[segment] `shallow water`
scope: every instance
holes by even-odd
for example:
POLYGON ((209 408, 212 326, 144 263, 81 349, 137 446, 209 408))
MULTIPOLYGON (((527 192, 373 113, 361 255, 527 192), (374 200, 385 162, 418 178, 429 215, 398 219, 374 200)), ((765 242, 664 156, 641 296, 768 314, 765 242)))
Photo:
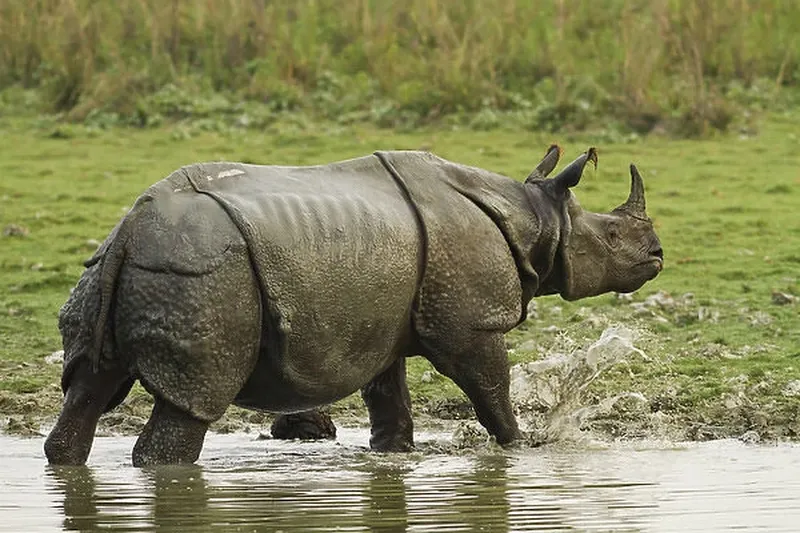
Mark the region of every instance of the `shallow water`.
POLYGON ((731 531, 797 531, 800 520, 800 446, 750 446, 731 441, 680 445, 641 444, 609 447, 547 447, 506 452, 490 446, 464 451, 437 452, 450 443, 450 435, 422 435, 420 451, 404 455, 368 453, 364 447, 368 437, 365 430, 341 429, 338 442, 298 443, 254 440, 252 435, 209 435, 198 466, 134 469, 129 464, 134 438, 97 438, 88 467, 49 468, 41 451, 42 440, 0 437, 0 531, 88 531, 113 528, 126 531, 169 530, 192 531, 492 531, 731 531))

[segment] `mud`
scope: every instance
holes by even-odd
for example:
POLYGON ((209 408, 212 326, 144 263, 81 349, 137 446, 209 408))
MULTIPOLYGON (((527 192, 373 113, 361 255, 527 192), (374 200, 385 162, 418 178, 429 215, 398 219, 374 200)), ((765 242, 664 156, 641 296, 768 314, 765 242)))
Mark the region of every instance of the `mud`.
MULTIPOLYGON (((646 326, 663 323, 677 324, 718 321, 721 309, 698 302, 689 293, 676 297, 660 292, 638 301, 625 294, 617 296, 617 305, 594 310, 581 307, 570 317, 565 317, 560 306, 532 305, 526 333, 508 344, 512 358, 522 353, 528 362, 514 367, 517 413, 534 441, 552 441, 560 438, 579 439, 583 436, 604 440, 665 439, 676 441, 702 441, 732 438, 754 443, 800 439, 800 380, 781 381, 768 373, 756 381, 744 375, 728 377, 718 383, 722 392, 716 396, 699 400, 686 395, 686 379, 674 365, 688 354, 722 361, 769 353, 772 348, 766 344, 738 346, 690 340, 676 353, 652 356, 650 349, 661 341, 646 326), (563 333, 570 325, 590 331, 619 329, 620 318, 635 315, 641 327, 634 331, 619 354, 590 353, 603 338, 583 344, 563 333), (631 386, 631 366, 639 364, 669 368, 655 381, 631 386)), ((62 397, 55 372, 62 356, 58 351, 33 364, 42 366, 32 371, 53 373, 53 383, 32 394, 0 390, 0 430, 13 436, 44 436, 59 412, 62 397)), ((413 403, 416 429, 459 431, 465 435, 483 431, 476 424, 471 405, 463 395, 431 397, 413 403)), ((152 406, 151 397, 137 385, 123 404, 101 418, 97 435, 133 435, 139 433, 149 416, 152 406)), ((224 417, 210 426, 212 432, 223 434, 239 432, 268 435, 273 415, 230 407, 224 417)), ((367 427, 367 412, 356 395, 326 409, 338 427, 367 427)), ((742 308, 731 311, 741 315, 741 319, 755 326, 770 324, 770 314, 742 308)), ((421 375, 421 383, 434 379, 430 370, 421 375)), ((2 365, 8 372, 21 370, 2 365)))
MULTIPOLYGON (((729 438, 760 442, 797 440, 800 435, 800 421, 778 405, 760 404, 750 399, 739 398, 731 410, 723 405, 690 412, 679 408, 676 396, 664 393, 648 398, 641 394, 632 394, 598 403, 596 411, 579 425, 579 432, 602 440, 665 439, 676 441, 704 441, 729 438)), ((32 437, 45 436, 60 409, 61 395, 15 394, 0 390, 0 431, 10 435, 32 437)), ((466 399, 439 399, 415 408, 415 427, 428 430, 454 428, 475 423, 471 406, 466 399)), ((132 399, 101 418, 97 435, 102 436, 138 434, 146 422, 152 407, 151 401, 146 395, 132 399)), ((266 413, 256 413, 231 407, 224 417, 211 426, 211 431, 219 434, 238 433, 268 434, 274 417, 266 413)), ((337 426, 353 428, 365 427, 369 424, 366 409, 333 405, 328 409, 337 426)), ((544 417, 543 413, 529 412, 529 427, 542 427, 544 417)))

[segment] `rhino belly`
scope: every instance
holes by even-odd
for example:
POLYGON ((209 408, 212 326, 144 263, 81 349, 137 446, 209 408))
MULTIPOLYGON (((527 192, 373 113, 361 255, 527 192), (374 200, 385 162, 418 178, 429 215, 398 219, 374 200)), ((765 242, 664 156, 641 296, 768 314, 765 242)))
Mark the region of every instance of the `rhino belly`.
MULTIPOLYGON (((357 391, 388 367, 396 358, 412 354, 413 334, 410 316, 417 281, 412 274, 401 283, 382 292, 373 287, 350 288, 341 294, 340 305, 323 309, 310 303, 306 308, 307 312, 293 316, 282 346, 269 342, 269 337, 262 342, 259 358, 254 370, 234 401, 237 405, 274 412, 296 412, 332 403, 357 391)), ((270 336, 268 325, 264 336, 270 336)))
MULTIPOLYGON (((260 195, 244 194, 231 190, 218 193, 221 202, 226 204, 245 235, 265 303, 261 346, 257 366, 236 399, 237 404, 277 412, 295 411, 335 401, 361 388, 391 363, 403 351, 411 330, 409 321, 420 281, 423 259, 423 239, 414 209, 381 167, 376 178, 345 175, 307 175, 286 181, 287 192, 269 190, 260 195)), ((281 174, 259 180, 259 185, 285 182, 281 174)))

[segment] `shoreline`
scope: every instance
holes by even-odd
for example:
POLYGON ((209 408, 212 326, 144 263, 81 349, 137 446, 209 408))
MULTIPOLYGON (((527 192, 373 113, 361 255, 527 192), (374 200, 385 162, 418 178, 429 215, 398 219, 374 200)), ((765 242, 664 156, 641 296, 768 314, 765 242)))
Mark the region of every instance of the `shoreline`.
MULTIPOLYGON (((576 194, 587 209, 598 212, 619 204, 628 190, 627 165, 635 161, 646 177, 649 211, 666 253, 665 271, 636 294, 605 295, 570 303, 552 295, 534 299, 528 319, 506 335, 510 365, 532 364, 560 355, 569 356, 596 342, 607 328, 621 324, 640 333, 633 345, 640 351, 609 367, 580 392, 571 409, 601 407, 577 426, 609 439, 636 439, 662 432, 679 440, 755 437, 762 441, 800 439, 800 283, 795 233, 800 188, 792 143, 798 124, 793 114, 767 114, 756 135, 724 136, 689 142, 664 138, 645 138, 631 144, 615 142, 586 133, 554 140, 551 135, 505 128, 489 131, 432 129, 398 132, 360 124, 343 126, 339 135, 329 135, 327 130, 274 129, 239 136, 203 131, 189 137, 174 135, 178 128, 79 130, 73 137, 51 136, 32 118, 9 119, 8 142, 0 146, 0 157, 8 168, 0 192, 0 419, 0 431, 14 435, 37 434, 57 417, 61 405, 58 311, 83 271, 83 264, 135 199, 154 182, 188 162, 218 159, 271 163, 316 164, 362 155, 380 147, 424 148, 445 158, 523 179, 546 145, 555 140, 574 151, 594 144, 601 148, 601 169, 588 174, 576 194), (764 172, 763 161, 770 161, 769 175, 764 172)), ((408 378, 416 426, 476 421, 460 390, 419 357, 408 361, 408 378)), ((102 420, 103 431, 135 432, 150 414, 150 398, 138 387, 125 403, 102 420)), ((330 407, 336 425, 365 424, 366 412, 357 394, 330 407)), ((268 428, 269 415, 232 409, 212 430, 233 431, 247 423, 268 428)), ((540 420, 548 410, 548 403, 529 406, 532 418, 540 420)))
MULTIPOLYGON (((730 409, 724 418, 713 408, 693 413, 666 412, 652 409, 654 402, 632 394, 579 425, 548 427, 546 413, 524 412, 517 415, 525 432, 525 441, 533 446, 554 442, 577 442, 586 439, 602 442, 643 442, 653 440, 673 442, 699 442, 732 439, 750 444, 761 443, 800 442, 796 427, 786 422, 784 413, 752 406, 730 409)), ((441 431, 468 436, 475 443, 490 438, 471 413, 471 406, 466 399, 452 399, 420 406, 414 414, 415 431, 441 431)), ((55 422, 60 406, 60 395, 22 395, 18 399, 21 409, 10 413, 3 408, 3 419, 0 423, 0 432, 5 436, 43 438, 55 422), (40 402, 38 410, 32 408, 33 398, 25 396, 37 396, 40 402)), ((140 393, 100 418, 96 435, 105 437, 138 435, 150 415, 151 401, 147 393, 140 393)), ((211 424, 209 434, 246 433, 269 439, 269 430, 274 414, 231 407, 223 418, 211 424)), ((369 419, 360 399, 350 397, 325 409, 338 428, 369 428, 369 419)), ((0 405, 8 406, 9 395, 1 395, 0 405)), ((585 407, 598 407, 601 403, 585 407)))

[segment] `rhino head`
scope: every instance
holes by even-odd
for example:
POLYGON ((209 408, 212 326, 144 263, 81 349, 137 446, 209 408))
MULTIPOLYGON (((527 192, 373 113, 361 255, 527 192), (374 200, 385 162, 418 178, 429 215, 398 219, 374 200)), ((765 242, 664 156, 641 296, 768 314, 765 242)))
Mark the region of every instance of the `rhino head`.
POLYGON ((552 178, 546 178, 558 162, 560 151, 559 146, 553 145, 525 182, 530 196, 547 199, 533 205, 547 205, 549 217, 556 218, 555 224, 549 226, 559 228, 552 269, 543 281, 538 294, 559 293, 565 300, 574 300, 607 292, 631 292, 637 290, 646 282, 656 277, 663 267, 663 252, 651 220, 646 214, 644 184, 640 174, 634 165, 630 165, 631 185, 629 196, 624 203, 607 213, 595 213, 584 210, 570 189, 578 184, 587 163, 597 164, 597 153, 592 147, 552 178))

